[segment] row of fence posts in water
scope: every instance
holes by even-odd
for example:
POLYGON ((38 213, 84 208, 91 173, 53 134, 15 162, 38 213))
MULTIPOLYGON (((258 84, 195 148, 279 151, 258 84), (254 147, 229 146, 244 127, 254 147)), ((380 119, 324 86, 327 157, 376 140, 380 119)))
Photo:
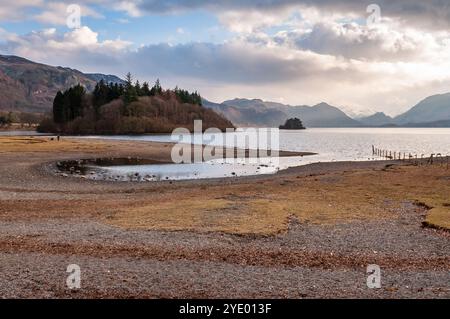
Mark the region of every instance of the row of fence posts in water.
POLYGON ((398 160, 411 162, 417 165, 424 164, 432 165, 436 163, 444 165, 449 169, 449 161, 450 155, 444 155, 440 153, 434 153, 429 156, 425 154, 421 154, 421 155, 409 153, 386 150, 377 148, 372 144, 372 152, 373 156, 377 156, 383 159, 390 160, 398 160))

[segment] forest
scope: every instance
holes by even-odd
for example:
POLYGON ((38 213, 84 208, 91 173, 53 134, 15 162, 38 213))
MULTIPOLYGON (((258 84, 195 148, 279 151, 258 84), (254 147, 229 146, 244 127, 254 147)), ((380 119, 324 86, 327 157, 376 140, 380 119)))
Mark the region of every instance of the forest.
POLYGON ((198 92, 191 92, 179 88, 164 90, 158 79, 151 88, 147 82, 141 84, 137 81, 133 82, 131 74, 127 74, 125 84, 98 82, 93 92, 89 92, 81 85, 76 85, 63 92, 58 92, 54 99, 52 116, 45 118, 38 127, 38 131, 62 134, 102 134, 106 135, 123 134, 168 133, 179 126, 192 130, 194 120, 199 119, 203 120, 203 128, 216 127, 222 130, 233 127, 231 122, 213 111, 202 106, 202 98, 198 92))

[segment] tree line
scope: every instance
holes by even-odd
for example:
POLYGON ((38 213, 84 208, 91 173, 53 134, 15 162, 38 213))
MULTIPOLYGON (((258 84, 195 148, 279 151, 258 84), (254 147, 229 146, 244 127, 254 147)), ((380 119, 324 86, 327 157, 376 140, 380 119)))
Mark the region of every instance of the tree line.
POLYGON ((223 129, 234 126, 222 116, 202 106, 202 98, 198 92, 191 92, 179 88, 164 90, 158 79, 152 87, 146 82, 141 84, 137 81, 133 82, 131 74, 127 74, 126 79, 123 84, 117 83, 107 83, 99 81, 92 92, 87 92, 83 86, 77 85, 63 92, 58 92, 53 103, 53 116, 42 121, 38 129, 42 132, 50 132, 68 134, 124 134, 167 133, 178 127, 185 127, 189 129, 195 119, 202 119, 207 127, 216 127, 223 129))
POLYGON ((0 127, 7 126, 8 126, 15 122, 14 114, 11 112, 3 114, 1 112, 0 115, 0 127))
POLYGON ((90 102, 87 96, 87 92, 83 86, 77 85, 63 92, 58 92, 54 100, 53 107, 53 119, 56 124, 64 124, 70 122, 79 117, 83 117, 85 110, 91 106, 93 107, 97 119, 100 114, 100 108, 104 105, 121 98, 125 104, 122 112, 124 116, 129 116, 131 112, 128 106, 132 103, 138 101, 139 97, 153 97, 173 93, 181 103, 192 104, 202 106, 202 99, 200 95, 197 91, 192 93, 177 87, 172 91, 163 89, 158 78, 152 88, 146 81, 141 85, 138 79, 134 84, 132 80, 132 76, 129 72, 126 76, 125 84, 113 83, 106 83, 102 80, 96 84, 90 102))
POLYGON ((42 114, 35 113, 21 112, 0 112, 0 127, 8 127, 12 125, 13 124, 18 124, 22 127, 26 125, 30 127, 33 125, 38 124, 42 119, 42 114))

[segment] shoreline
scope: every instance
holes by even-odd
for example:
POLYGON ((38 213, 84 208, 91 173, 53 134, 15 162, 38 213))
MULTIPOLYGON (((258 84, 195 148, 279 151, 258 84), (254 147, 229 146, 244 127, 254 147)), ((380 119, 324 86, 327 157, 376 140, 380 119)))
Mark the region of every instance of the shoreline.
POLYGON ((14 137, 7 143, 8 138, 0 138, 0 259, 3 269, 0 275, 0 297, 69 298, 313 298, 441 298, 450 297, 450 233, 421 226, 433 211, 418 203, 444 208, 450 188, 447 178, 450 172, 441 166, 412 166, 393 161, 337 162, 312 164, 287 169, 276 174, 233 178, 144 183, 91 181, 55 176, 46 171, 47 167, 58 160, 129 155, 161 160, 170 156, 171 144, 144 142, 85 140, 42 141, 38 138, 14 137), (80 264, 82 271, 82 289, 74 293, 64 287, 67 264, 80 264), (383 272, 383 288, 374 290, 365 287, 366 264, 380 264, 383 272), (413 272, 415 280, 414 285, 404 283, 411 278, 413 272))

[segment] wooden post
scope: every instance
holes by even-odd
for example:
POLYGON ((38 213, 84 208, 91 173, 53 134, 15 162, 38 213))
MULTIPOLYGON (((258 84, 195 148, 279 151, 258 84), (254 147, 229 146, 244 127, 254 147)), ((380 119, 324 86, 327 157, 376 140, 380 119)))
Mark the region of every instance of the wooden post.
POLYGON ((429 160, 428 159, 428 164, 433 165, 433 161, 434 157, 435 154, 431 154, 429 160))

